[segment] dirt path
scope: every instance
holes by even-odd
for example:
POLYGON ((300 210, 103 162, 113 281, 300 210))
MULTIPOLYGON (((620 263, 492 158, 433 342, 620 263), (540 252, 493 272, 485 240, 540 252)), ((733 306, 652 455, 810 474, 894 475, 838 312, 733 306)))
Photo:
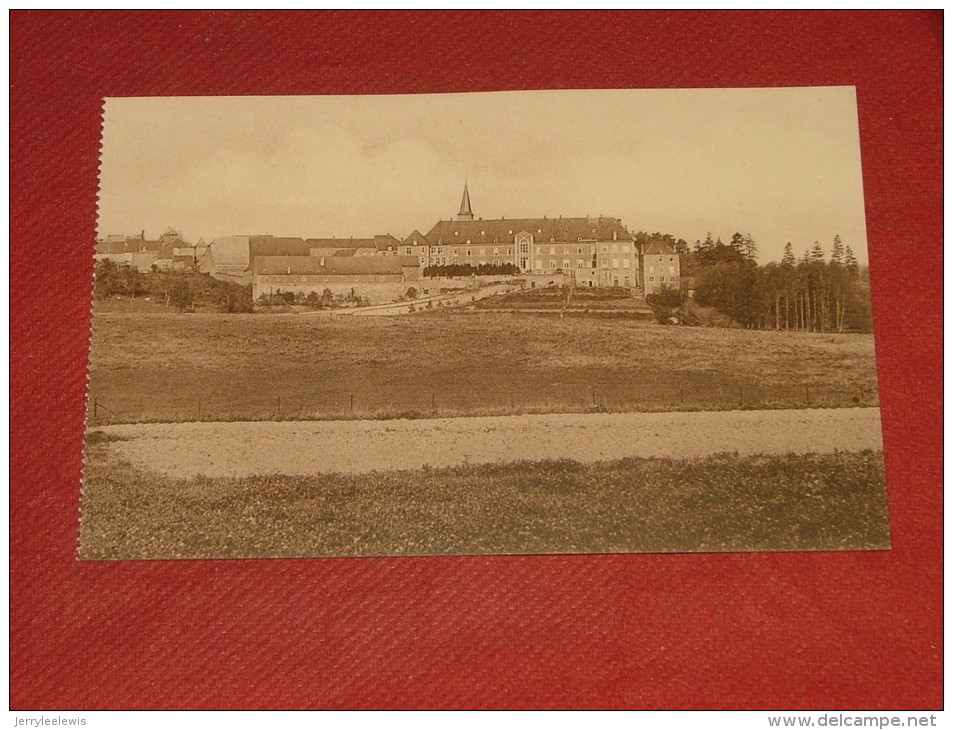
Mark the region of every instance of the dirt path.
POLYGON ((414 420, 142 424, 107 426, 97 430, 124 439, 109 443, 110 450, 137 466, 178 478, 199 475, 218 477, 271 473, 295 475, 329 472, 359 473, 376 470, 450 466, 465 463, 571 458, 585 463, 627 457, 694 457, 732 451, 740 454, 850 451, 882 448, 879 408, 841 409, 599 414, 562 414, 414 420))

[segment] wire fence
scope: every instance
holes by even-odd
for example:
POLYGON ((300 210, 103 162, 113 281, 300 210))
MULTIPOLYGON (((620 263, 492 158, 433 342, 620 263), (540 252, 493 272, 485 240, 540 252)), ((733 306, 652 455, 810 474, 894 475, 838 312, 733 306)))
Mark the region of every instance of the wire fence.
POLYGON ((880 405, 876 388, 858 384, 771 385, 731 382, 715 384, 679 383, 646 383, 602 381, 585 384, 552 382, 549 387, 528 392, 517 387, 476 385, 449 389, 403 386, 394 393, 379 388, 340 390, 329 392, 285 392, 238 398, 226 391, 211 391, 200 396, 138 397, 128 395, 91 393, 88 414, 90 425, 152 422, 299 420, 328 420, 374 418, 412 418, 539 413, 601 412, 868 407, 880 405))

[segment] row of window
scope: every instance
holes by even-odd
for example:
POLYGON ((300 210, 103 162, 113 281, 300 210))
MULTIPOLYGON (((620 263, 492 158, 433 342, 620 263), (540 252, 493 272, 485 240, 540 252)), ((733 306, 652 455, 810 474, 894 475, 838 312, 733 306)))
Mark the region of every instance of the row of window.
MULTIPOLYGON (((646 270, 650 273, 654 273, 656 269, 654 265, 649 265, 646 270)), ((668 268, 668 273, 674 273, 675 269, 674 265, 670 265, 668 268)), ((663 268, 659 266, 659 272, 661 273, 663 272, 663 268)))
MULTIPOLYGON (((660 276, 657 280, 661 283, 665 283, 665 276, 660 276)), ((669 277, 669 281, 673 283, 676 282, 677 277, 671 276, 673 277, 669 277)), ((649 282, 655 282, 655 276, 649 276, 648 279, 649 282)))

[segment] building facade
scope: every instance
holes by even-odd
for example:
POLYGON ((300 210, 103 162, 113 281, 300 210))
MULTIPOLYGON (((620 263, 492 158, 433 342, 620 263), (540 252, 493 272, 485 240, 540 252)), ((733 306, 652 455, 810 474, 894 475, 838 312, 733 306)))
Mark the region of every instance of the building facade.
POLYGON ((563 274, 574 280, 578 286, 638 287, 640 282, 639 263, 634 239, 619 219, 610 217, 488 219, 476 218, 472 211, 468 190, 465 185, 460 212, 450 220, 440 220, 425 236, 416 231, 401 243, 407 255, 425 256, 426 265, 440 266, 449 265, 513 264, 521 272, 529 274, 563 274))
POLYGON ((653 242, 645 248, 642 255, 644 271, 644 279, 643 290, 645 294, 650 294, 658 291, 663 288, 679 290, 681 288, 679 255, 672 247, 665 243, 653 242))

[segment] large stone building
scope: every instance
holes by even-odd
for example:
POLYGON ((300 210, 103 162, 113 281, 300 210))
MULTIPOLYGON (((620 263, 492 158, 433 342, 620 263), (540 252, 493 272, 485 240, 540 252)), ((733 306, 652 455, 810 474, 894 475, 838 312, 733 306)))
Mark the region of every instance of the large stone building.
POLYGON ((320 255, 258 256, 253 259, 253 301, 282 292, 288 292, 305 297, 311 294, 323 295, 326 289, 338 297, 358 297, 366 303, 381 303, 397 300, 405 296, 409 288, 419 286, 420 266, 416 257, 400 256, 375 256, 371 257, 320 255))
POLYGON ((425 236, 416 231, 402 243, 405 254, 418 256, 425 265, 441 266, 455 264, 514 264, 520 272, 531 274, 562 273, 575 281, 577 286, 604 286, 635 287, 639 285, 639 262, 633 238, 619 219, 610 217, 483 219, 474 217, 468 191, 465 184, 460 211, 452 220, 438 221, 425 236))

